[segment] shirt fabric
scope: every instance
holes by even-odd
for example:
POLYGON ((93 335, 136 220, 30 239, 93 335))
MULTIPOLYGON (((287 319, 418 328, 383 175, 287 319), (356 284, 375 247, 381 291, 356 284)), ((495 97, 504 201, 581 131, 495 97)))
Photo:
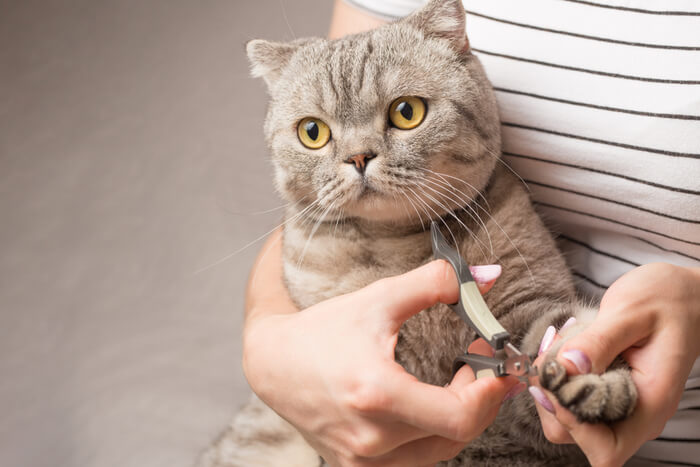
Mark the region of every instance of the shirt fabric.
MULTIPOLYGON (((644 263, 662 262, 691 267, 700 267, 700 2, 692 0, 591 0, 470 0, 466 2, 468 35, 473 52, 479 57, 496 92, 502 124, 504 162, 513 168, 528 186, 538 211, 555 232, 582 293, 599 297, 620 275, 644 263)), ((630 465, 700 465, 700 364, 696 361, 678 410, 658 439, 645 444, 630 465)), ((420 0, 344 0, 386 20, 405 16, 426 2, 420 0)))

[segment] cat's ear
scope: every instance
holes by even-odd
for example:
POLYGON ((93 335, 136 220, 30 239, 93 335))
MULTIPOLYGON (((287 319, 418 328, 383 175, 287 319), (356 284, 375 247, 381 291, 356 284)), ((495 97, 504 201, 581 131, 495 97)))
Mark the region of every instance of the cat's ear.
POLYGON ((469 50, 469 44, 466 32, 466 15, 461 0, 431 0, 426 6, 409 16, 405 20, 414 26, 422 30, 427 37, 437 37, 448 39, 455 50, 461 52, 469 50))
POLYGON ((276 42, 257 39, 247 41, 246 46, 247 55, 251 64, 251 74, 255 77, 261 77, 266 81, 268 85, 272 85, 277 79, 293 54, 295 50, 299 47, 299 44, 276 42))

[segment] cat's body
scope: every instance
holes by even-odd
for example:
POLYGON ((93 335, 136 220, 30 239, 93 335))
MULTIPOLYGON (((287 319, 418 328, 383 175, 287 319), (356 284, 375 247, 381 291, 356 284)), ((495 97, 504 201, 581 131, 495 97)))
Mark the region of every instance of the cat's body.
MULTIPOLYGON (((265 130, 275 161, 277 188, 292 203, 287 214, 283 244, 284 278, 291 297, 301 309, 335 296, 356 290, 382 278, 403 273, 431 260, 428 223, 436 218, 470 264, 500 264, 504 272, 485 300, 520 350, 534 356, 547 326, 560 326, 573 315, 582 326, 591 319, 593 312, 578 301, 569 272, 552 239, 533 208, 523 184, 498 161, 501 141, 495 99, 478 60, 469 52, 464 31, 464 13, 458 1, 434 1, 414 16, 376 31, 336 41, 318 39, 282 44, 254 41, 247 46, 256 73, 267 80, 272 98, 265 130), (417 125, 409 128, 387 124, 387 114, 403 96, 418 96, 428 109, 417 125), (306 135, 300 125, 309 115, 317 120, 306 135), (330 129, 328 139, 321 141, 324 124, 330 129)), ((504 404, 495 423, 448 465, 578 465, 585 461, 577 447, 551 444, 545 439, 531 398, 525 393, 504 404)), ((319 458, 292 427, 255 398, 203 459, 203 466, 318 466, 319 458)), ((409 319, 400 330, 395 359, 422 381, 442 386, 450 380, 452 360, 477 336, 445 306, 440 304, 409 319)), ((624 368, 613 378, 594 376, 543 379, 543 383, 575 414, 592 421, 611 421, 629 414, 636 402, 636 392, 624 368)), ((419 103, 402 116, 415 119, 419 103)))

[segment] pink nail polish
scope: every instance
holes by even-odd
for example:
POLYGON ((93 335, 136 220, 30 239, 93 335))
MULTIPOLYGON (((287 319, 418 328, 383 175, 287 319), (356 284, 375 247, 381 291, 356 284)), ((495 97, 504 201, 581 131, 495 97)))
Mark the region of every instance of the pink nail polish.
POLYGON ((546 330, 543 337, 539 348, 538 355, 540 355, 548 350, 552 344, 556 334, 556 330, 553 326, 549 326, 546 330))
POLYGON ((504 397, 503 402, 504 402, 514 397, 524 391, 526 387, 526 383, 520 382, 514 386, 508 391, 504 397))
POLYGON ((470 266, 470 271, 473 277, 476 282, 484 284, 495 280, 501 275, 502 269, 500 265, 481 265, 477 266, 470 266))
POLYGON ((581 374, 586 374, 590 372, 592 367, 590 359, 581 351, 576 349, 572 349, 561 353, 561 357, 569 361, 576 366, 576 367, 581 374))
POLYGON ((576 318, 574 317, 570 317, 562 326, 559 331, 561 333, 566 329, 576 324, 576 318))
POLYGON ((540 388, 536 386, 530 386, 528 389, 530 393, 537 403, 550 413, 554 413, 554 407, 552 403, 546 396, 540 388))

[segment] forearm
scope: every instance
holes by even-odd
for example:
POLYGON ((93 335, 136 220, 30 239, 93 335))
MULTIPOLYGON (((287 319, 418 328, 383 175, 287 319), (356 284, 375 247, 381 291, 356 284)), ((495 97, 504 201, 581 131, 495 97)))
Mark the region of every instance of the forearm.
POLYGON ((299 311, 291 299, 282 280, 282 230, 278 229, 270 235, 260 251, 251 271, 246 292, 245 315, 245 328, 249 327, 251 323, 263 317, 272 315, 293 313, 299 311))
POLYGON ((336 39, 346 35, 354 34, 377 28, 387 22, 371 15, 340 0, 335 0, 329 32, 329 39, 336 39))

